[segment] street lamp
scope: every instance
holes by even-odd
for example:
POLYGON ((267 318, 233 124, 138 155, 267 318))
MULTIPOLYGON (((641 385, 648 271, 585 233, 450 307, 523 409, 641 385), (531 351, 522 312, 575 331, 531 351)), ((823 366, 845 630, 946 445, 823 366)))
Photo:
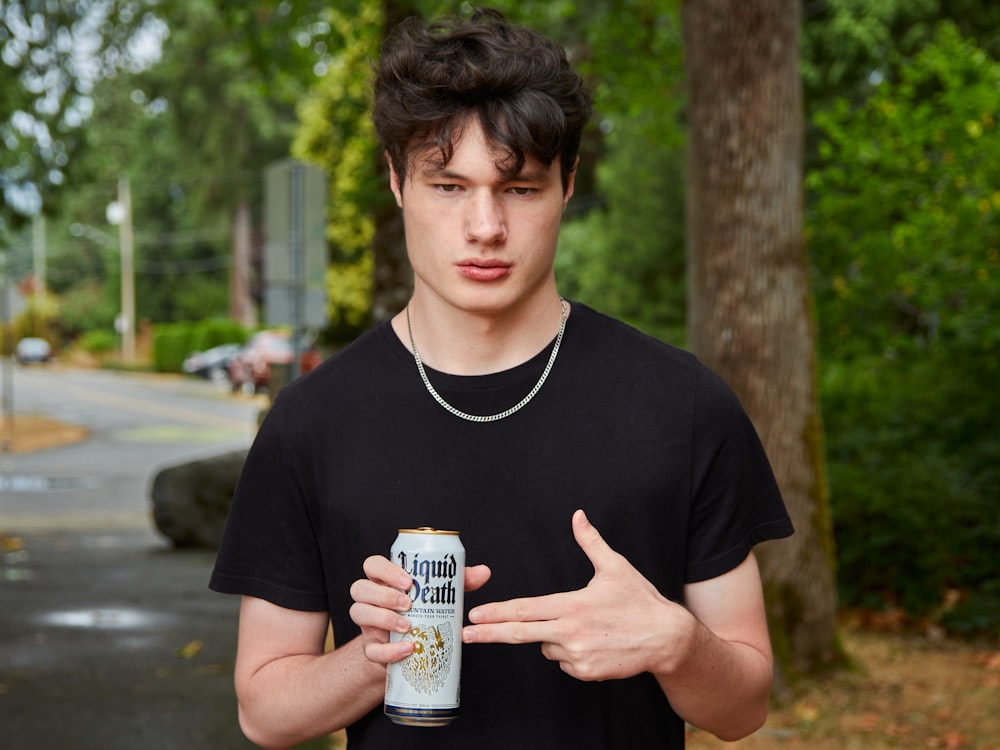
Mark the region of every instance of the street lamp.
POLYGON ((131 194, 128 174, 121 174, 118 184, 118 200, 107 207, 107 218, 110 224, 119 226, 120 271, 121 275, 121 314, 116 322, 116 327, 122 336, 122 356, 125 363, 134 363, 136 354, 135 339, 135 316, 134 257, 132 223, 131 194))
POLYGON ((123 175, 119 182, 119 200, 107 205, 106 216, 109 224, 119 225, 119 236, 117 240, 99 229, 79 223, 72 224, 69 231, 75 236, 84 236, 106 247, 119 249, 120 257, 121 291, 121 310, 115 321, 115 329, 122 337, 122 356, 124 361, 130 363, 135 362, 135 305, 133 243, 130 192, 127 174, 123 175))

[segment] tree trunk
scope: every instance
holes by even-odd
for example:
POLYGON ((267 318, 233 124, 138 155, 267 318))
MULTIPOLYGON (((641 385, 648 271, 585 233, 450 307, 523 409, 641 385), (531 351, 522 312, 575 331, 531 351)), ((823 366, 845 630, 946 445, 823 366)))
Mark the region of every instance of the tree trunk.
POLYGON ((841 659, 836 627, 835 559, 816 380, 815 341, 803 236, 803 111, 798 52, 801 11, 798 0, 685 0, 682 11, 689 99, 686 218, 688 278, 688 330, 691 349, 734 387, 760 434, 797 532, 791 539, 761 546, 760 557, 779 675, 815 673, 841 659))
POLYGON ((229 289, 229 318, 249 329, 254 328, 259 323, 256 308, 251 292, 252 274, 252 223, 249 203, 245 198, 240 200, 234 212, 232 232, 232 252, 233 262, 230 270, 229 289))

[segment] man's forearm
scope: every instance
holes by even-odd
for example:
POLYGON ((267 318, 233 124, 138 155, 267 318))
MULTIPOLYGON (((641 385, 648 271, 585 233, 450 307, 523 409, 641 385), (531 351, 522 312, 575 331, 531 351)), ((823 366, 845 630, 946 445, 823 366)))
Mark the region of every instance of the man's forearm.
POLYGON ((723 740, 732 741, 748 735, 757 730, 766 719, 773 674, 771 657, 749 644, 722 640, 691 615, 689 645, 682 654, 665 659, 665 669, 655 675, 675 711, 690 724, 711 732, 723 740))
POLYGON ((305 654, 288 656, 268 663, 249 676, 237 679, 240 724, 247 737, 256 744, 269 749, 288 748, 312 738, 329 734, 357 721, 380 703, 384 696, 385 669, 365 658, 359 637, 328 653, 320 655, 305 654))

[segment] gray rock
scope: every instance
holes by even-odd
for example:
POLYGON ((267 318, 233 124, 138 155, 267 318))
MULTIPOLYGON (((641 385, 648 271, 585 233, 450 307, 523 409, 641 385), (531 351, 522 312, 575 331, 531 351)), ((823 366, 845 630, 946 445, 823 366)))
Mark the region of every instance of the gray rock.
POLYGON ((178 547, 200 547, 217 548, 220 543, 235 488, 247 454, 246 449, 163 468, 155 475, 151 488, 154 521, 158 530, 178 547))

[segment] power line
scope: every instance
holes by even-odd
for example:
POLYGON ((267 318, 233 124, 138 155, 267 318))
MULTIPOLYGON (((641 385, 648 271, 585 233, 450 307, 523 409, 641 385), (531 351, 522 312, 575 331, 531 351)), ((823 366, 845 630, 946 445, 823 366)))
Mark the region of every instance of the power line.
POLYGON ((232 258, 228 256, 215 256, 206 258, 180 261, 164 261, 160 262, 150 261, 139 261, 136 265, 136 273, 144 275, 182 275, 207 272, 232 267, 232 258))

